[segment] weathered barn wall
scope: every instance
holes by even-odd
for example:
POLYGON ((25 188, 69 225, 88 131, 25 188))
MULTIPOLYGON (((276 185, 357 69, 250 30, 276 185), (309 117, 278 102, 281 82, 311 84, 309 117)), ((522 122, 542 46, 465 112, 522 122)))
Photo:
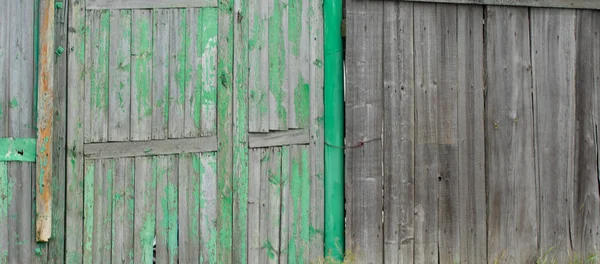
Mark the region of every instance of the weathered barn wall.
POLYGON ((346 152, 347 247, 370 263, 533 263, 544 254, 560 263, 566 263, 578 255, 583 258, 600 253, 600 202, 598 176, 598 86, 600 79, 600 12, 588 10, 350 0, 347 4, 347 29, 346 64, 348 68, 346 114, 348 148, 346 152))

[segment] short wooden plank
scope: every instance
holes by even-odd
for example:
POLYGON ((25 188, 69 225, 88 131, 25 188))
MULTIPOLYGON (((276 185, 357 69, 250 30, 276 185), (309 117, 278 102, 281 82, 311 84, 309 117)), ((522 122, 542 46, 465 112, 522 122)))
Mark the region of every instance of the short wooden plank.
POLYGON ((268 162, 267 172, 268 182, 265 182, 268 188, 267 192, 269 204, 267 205, 268 209, 268 213, 267 238, 266 242, 262 245, 267 255, 267 261, 262 263, 270 263, 274 264, 279 263, 280 249, 281 212, 281 200, 282 196, 281 189, 281 176, 282 166, 281 159, 282 159, 280 147, 270 148, 271 152, 271 156, 268 162))
POLYGON ((10 12, 9 8, 3 8, 0 12, 0 21, 2 21, 2 25, 0 25, 0 87, 2 92, 0 92, 0 136, 5 137, 7 132, 8 122, 8 111, 10 103, 9 95, 10 71, 10 56, 5 55, 10 48, 10 12))
POLYGON ((270 199, 269 190, 269 177, 268 173, 269 167, 269 162, 272 157, 272 149, 264 149, 261 153, 260 162, 259 180, 260 184, 259 191, 257 195, 259 203, 259 209, 258 218, 259 222, 258 247, 259 245, 258 254, 259 263, 267 263, 269 250, 268 245, 268 235, 270 227, 269 224, 269 197, 270 199))
POLYGON ((260 196, 262 192, 260 191, 261 183, 261 160, 264 149, 249 149, 249 155, 248 190, 248 212, 247 221, 248 225, 247 232, 247 241, 248 263, 260 263, 260 250, 261 246, 260 241, 260 226, 261 208, 262 206, 260 196))
POLYGON ((359 67, 349 67, 347 72, 346 103, 345 109, 346 117, 346 145, 351 146, 358 146, 360 142, 369 141, 362 146, 345 150, 346 228, 346 249, 360 256, 360 260, 369 261, 376 263, 383 262, 383 232, 381 208, 383 208, 382 189, 382 146, 381 141, 383 110, 383 21, 383 2, 347 2, 347 15, 348 27, 346 58, 346 65, 363 65, 359 67))
POLYGON ((156 209, 156 246, 155 263, 178 263, 178 233, 177 229, 178 221, 178 173, 176 165, 177 164, 176 156, 172 155, 168 156, 159 156, 157 164, 157 186, 156 209))
POLYGON ((534 106, 536 142, 536 169, 538 188, 539 239, 538 244, 539 256, 550 250, 548 256, 561 263, 568 263, 571 246, 569 213, 571 208, 567 201, 573 197, 571 191, 574 168, 575 97, 575 85, 576 43, 575 32, 576 10, 547 9, 538 8, 530 10, 531 36, 531 45, 533 76, 533 85, 535 97, 534 106))
POLYGON ((172 0, 167 2, 160 0, 88 0, 86 4, 86 9, 148 9, 171 8, 182 8, 205 7, 216 7, 218 4, 217 0, 172 0))
POLYGON ((597 250, 600 245, 600 235, 595 231, 600 229, 600 207, 592 205, 600 200, 600 195, 598 187, 598 178, 599 172, 597 159, 599 142, 598 133, 599 117, 596 113, 600 110, 600 99, 598 91, 599 87, 597 81, 600 77, 600 52, 590 47, 600 46, 600 37, 597 33, 600 29, 600 15, 597 11, 583 10, 578 10, 576 26, 577 42, 576 64, 575 68, 576 74, 575 92, 576 102, 575 110, 576 118, 575 148, 575 172, 573 180, 570 221, 570 234, 572 241, 573 251, 584 258, 593 254, 597 254, 597 250))
POLYGON ((297 130, 293 130, 265 133, 250 133, 248 140, 250 148, 255 148, 270 147, 290 145, 308 144, 310 141, 310 133, 308 129, 301 129, 297 130))
POLYGON ((249 56, 249 74, 248 78, 249 104, 248 103, 249 132, 269 132, 269 56, 268 33, 269 1, 249 0, 248 8, 249 30, 248 44, 249 56))
POLYGON ((403 1, 447 3, 464 4, 489 5, 512 6, 518 6, 541 7, 564 8, 591 9, 600 9, 600 5, 597 1, 593 0, 548 0, 544 1, 534 0, 400 0, 403 1))
POLYGON ((152 117, 153 113, 152 96, 152 68, 153 56, 152 52, 153 30, 153 24, 152 11, 148 10, 132 10, 132 56, 131 60, 132 64, 131 77, 131 141, 150 140, 152 132, 152 117))
POLYGON ((188 25, 187 18, 188 13, 186 9, 172 10, 171 19, 169 25, 170 38, 169 47, 169 72, 168 123, 168 130, 169 138, 182 138, 184 133, 184 122, 186 94, 186 47, 187 39, 191 36, 186 35, 188 25))
POLYGON ((155 157, 135 157, 135 200, 134 211, 134 263, 153 264, 153 250, 156 234, 156 215, 155 211, 156 205, 157 163, 159 158, 155 157))
POLYGON ((206 8, 202 10, 202 23, 201 62, 201 80, 202 94, 200 104, 195 106, 201 108, 201 136, 210 136, 216 134, 216 114, 217 92, 217 45, 218 23, 218 9, 214 8, 206 8))
POLYGON ((310 251, 310 247, 309 243, 310 237, 310 189, 311 183, 309 157, 309 151, 308 146, 290 146, 290 153, 291 176, 290 181, 290 193, 291 209, 290 223, 291 229, 289 232, 289 242, 287 250, 288 256, 288 262, 293 263, 305 263, 309 261, 310 251))
POLYGON ((280 183, 281 200, 280 215, 280 219, 279 251, 278 260, 280 264, 288 264, 288 249, 290 238, 290 233, 291 227, 290 223, 292 220, 292 203, 290 197, 290 182, 291 178, 290 153, 290 146, 281 146, 280 183))
POLYGON ((109 80, 110 82, 109 95, 108 141, 128 141, 130 137, 131 93, 131 10, 110 10, 110 30, 109 80))
POLYGON ((466 6, 458 5, 458 12, 458 140, 459 198, 460 204, 459 210, 460 236, 460 262, 469 263, 488 263, 486 245, 487 241, 486 236, 486 199, 484 117, 484 83, 483 64, 484 60, 483 45, 483 6, 466 6))
POLYGON ((84 151, 86 158, 91 159, 114 158, 144 156, 163 155, 184 153, 208 152, 217 150, 217 139, 214 137, 204 137, 185 139, 177 139, 159 140, 143 141, 116 143, 100 143, 86 144, 84 147, 84 151))
POLYGON ((9 243, 10 239, 9 234, 13 232, 9 232, 9 207, 12 201, 12 187, 9 188, 9 184, 8 167, 6 162, 0 162, 0 263, 4 264, 8 263, 9 255, 9 243))
POLYGON ((199 221, 200 241, 204 241, 200 245, 200 259, 208 261, 210 263, 218 263, 217 252, 217 243, 218 235, 217 222, 219 210, 218 198, 219 198, 217 186, 218 177, 216 172, 217 168, 216 154, 215 152, 201 154, 200 175, 200 217, 199 221))
POLYGON ((89 52, 90 60, 86 62, 90 70, 88 74, 90 85, 87 92, 87 96, 89 96, 89 103, 88 112, 85 118, 89 118, 89 128, 86 126, 86 142, 106 142, 108 133, 109 83, 109 60, 110 38, 110 12, 107 10, 99 11, 89 12, 87 18, 90 23, 90 37, 88 47, 90 47, 89 52))
POLYGON ((269 126, 270 130, 287 130, 288 126, 287 121, 287 117, 289 109, 288 89, 287 88, 288 84, 287 67, 285 49, 285 41, 288 31, 288 11, 287 0, 268 0, 268 12, 269 16, 268 23, 268 57, 269 95, 269 126))
POLYGON ((386 263, 413 263, 414 235, 414 164, 415 98, 413 32, 413 3, 385 2, 384 7, 384 58, 385 56, 383 73, 384 91, 383 169, 384 181, 384 259, 386 263))
POLYGON ((169 101, 169 61, 170 23, 172 14, 171 10, 165 9, 154 9, 152 12, 153 19, 152 48, 152 86, 151 95, 153 108, 152 115, 152 139, 165 139, 168 135, 169 101))
POLYGON ((36 143, 37 143, 35 138, 0 138, 0 161, 5 162, 13 161, 20 162, 36 162, 36 143))
POLYGON ((110 233, 112 221, 112 193, 115 164, 114 160, 110 159, 103 160, 96 160, 93 193, 94 197, 93 214, 93 234, 92 251, 93 263, 107 263, 111 261, 112 231, 110 233))
POLYGON ((134 194, 135 187, 134 168, 134 158, 122 158, 116 160, 113 179, 112 227, 112 241, 111 250, 112 263, 133 263, 134 249, 133 245, 134 241, 134 207, 135 203, 134 194))
POLYGON ((538 222, 536 209, 537 201, 536 193, 531 190, 536 190, 533 119, 529 32, 529 17, 527 8, 501 7, 489 6, 486 11, 486 85, 486 122, 485 127, 487 171, 488 211, 487 224, 488 260, 508 261, 518 263, 526 263, 535 262, 538 256, 537 249, 538 222))
POLYGON ((178 190, 179 200, 179 259, 180 263, 199 263, 200 249, 199 217, 200 207, 200 175, 201 169, 200 154, 194 153, 179 154, 179 165, 178 176, 179 186, 178 190))
POLYGON ((288 22, 286 51, 288 68, 285 74, 289 77, 287 86, 289 103, 288 112, 288 122, 289 128, 309 128, 311 102, 310 98, 311 90, 315 88, 310 86, 310 69, 311 65, 310 58, 310 53, 311 49, 309 36, 310 32, 311 9, 309 0, 288 0, 288 22))
POLYGON ((100 170, 97 166, 98 161, 93 161, 85 160, 84 171, 85 176, 83 184, 84 188, 83 193, 84 193, 83 228, 83 245, 84 245, 82 257, 84 264, 94 263, 93 258, 93 246, 95 245, 94 236, 95 198, 94 191, 95 187, 96 169, 100 170))
POLYGON ((70 29, 68 32, 68 39, 69 41, 67 51, 68 61, 67 82, 69 86, 67 90, 67 95, 68 99, 79 98, 78 100, 69 100, 68 104, 67 127, 66 135, 67 139, 66 200, 68 200, 66 211, 66 241, 65 264, 82 263, 83 251, 83 224, 84 220, 82 216, 84 211, 84 166, 83 155, 84 133, 84 101, 82 100, 85 96, 85 40, 86 34, 85 28, 86 24, 85 13, 85 1, 81 1, 69 0, 68 17, 68 25, 70 29))
POLYGON ((201 106, 202 98, 202 44, 203 14, 202 9, 188 9, 187 14, 186 49, 186 53, 185 86, 186 84, 185 96, 184 137, 195 137, 200 136, 201 123, 202 119, 202 110, 201 106))

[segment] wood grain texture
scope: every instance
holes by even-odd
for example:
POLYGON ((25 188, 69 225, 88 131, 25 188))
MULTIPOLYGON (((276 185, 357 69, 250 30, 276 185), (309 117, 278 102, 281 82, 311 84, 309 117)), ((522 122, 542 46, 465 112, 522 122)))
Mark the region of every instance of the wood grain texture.
POLYGON ((178 237, 178 161, 176 155, 160 156, 157 165, 157 186, 156 209, 156 254, 155 261, 162 263, 179 263, 178 246, 179 244, 178 237))
POLYGON ((304 144, 308 144, 310 140, 310 133, 308 129, 300 129, 296 130, 281 131, 268 133, 250 133, 248 136, 249 148, 255 148, 272 147, 279 146, 304 144))
POLYGON ((8 209, 10 204, 12 200, 12 194, 9 189, 9 180, 7 162, 0 162, 0 263, 4 264, 8 263, 9 257, 9 234, 8 209))
POLYGON ((156 202, 157 170, 158 157, 137 157, 135 160, 135 189, 134 193, 135 197, 134 214, 134 263, 140 263, 149 264, 153 263, 153 246, 156 234, 156 212, 155 214, 156 202))
POLYGON ((347 5, 348 39, 346 53, 346 61, 348 65, 363 65, 363 67, 348 67, 346 95, 346 139, 347 145, 356 145, 364 141, 371 141, 358 148, 346 149, 345 165, 346 211, 346 249, 356 253, 364 263, 383 263, 383 232, 381 208, 383 207, 382 191, 382 147, 380 139, 382 130, 383 102, 382 76, 383 46, 383 2, 348 1, 347 5))
POLYGON ((179 183, 178 191, 179 199, 179 254, 179 261, 182 263, 199 263, 200 242, 199 224, 200 200, 200 181, 201 177, 200 162, 200 154, 194 153, 179 154, 179 175, 178 179, 179 183))
POLYGON ((293 220, 292 210, 293 206, 290 196, 291 177, 290 148, 289 146, 283 146, 281 149, 281 162, 280 167, 281 173, 280 182, 281 200, 280 215, 281 219, 280 223, 279 250, 278 260, 280 264, 287 264, 289 260, 288 254, 290 242, 290 236, 292 228, 292 225, 290 224, 293 220))
POLYGON ((311 65, 310 58, 310 53, 311 47, 309 43, 310 39, 310 4, 309 0, 288 0, 288 23, 286 53, 288 59, 286 63, 288 66, 286 73, 288 77, 288 83, 287 87, 288 91, 288 124, 289 128, 309 128, 311 102, 310 97, 311 89, 316 88, 310 86, 310 69, 311 65))
POLYGON ((486 122, 485 126, 487 170, 488 206, 488 240, 488 260, 496 260, 518 263, 534 262, 537 258, 538 222, 536 207, 537 201, 535 171, 532 89, 528 12, 528 8, 500 7, 487 7, 486 22, 486 52, 487 94, 485 103, 486 111, 486 122))
POLYGON ((200 198, 200 216, 199 223, 200 241, 203 241, 200 245, 200 260, 206 260, 210 263, 218 263, 217 247, 218 243, 218 235, 217 222, 219 214, 219 197, 217 189, 218 181, 216 153, 212 152, 210 153, 202 153, 200 161, 200 193, 203 195, 200 198))
POLYGON ((108 141, 128 141, 130 137, 130 120, 131 110, 130 106, 131 98, 131 20, 131 10, 110 10, 110 25, 109 72, 109 77, 110 85, 109 89, 108 130, 108 141))
POLYGON ((95 167, 93 195, 94 196, 93 215, 92 258, 92 263, 106 263, 111 262, 112 232, 110 232, 112 223, 112 192, 115 161, 111 159, 106 159, 104 160, 95 160, 95 167))
POLYGON ((112 209, 112 239, 111 250, 112 263, 132 263, 134 251, 134 209, 135 201, 134 197, 135 193, 134 158, 122 158, 115 160, 115 166, 113 175, 112 200, 113 198, 112 209))
POLYGON ((258 246, 258 255, 259 263, 267 263, 270 253, 271 248, 269 244, 268 237, 270 227, 269 224, 269 177, 268 173, 269 165, 269 161, 272 157, 272 149, 264 149, 261 153, 259 166, 260 170, 258 172, 259 185, 257 197, 258 198, 259 208, 258 218, 259 224, 258 242, 256 243, 258 246))
POLYGON ((152 24, 152 85, 150 90, 153 108, 152 113, 152 139, 164 139, 168 137, 169 101, 169 67, 170 69, 169 61, 170 25, 172 13, 169 9, 153 9, 152 14, 153 19, 152 24))
POLYGON ((267 258, 265 263, 278 264, 279 262, 280 250, 281 240, 280 242, 281 226, 281 200, 282 196, 281 189, 282 162, 281 149, 280 147, 275 147, 270 149, 271 155, 266 168, 260 168, 266 171, 267 178, 267 182, 263 182, 267 187, 268 202, 267 207, 268 213, 268 223, 266 228, 267 232, 266 240, 263 245, 267 258))
POLYGON ((289 263, 304 263, 309 262, 310 250, 310 204, 310 191, 311 183, 309 157, 309 150, 308 146, 290 146, 290 177, 289 181, 290 187, 290 195, 289 199, 292 205, 287 207, 291 212, 290 220, 289 241, 287 250, 289 263))
POLYGON ((185 60, 186 64, 184 74, 185 78, 185 96, 180 99, 185 100, 184 125, 184 137, 195 137, 200 136, 201 122, 201 118, 202 82, 202 51, 201 47, 202 43, 203 15, 202 9, 188 9, 186 15, 186 50, 185 60))
POLYGON ((217 54, 218 16, 218 9, 214 8, 204 8, 202 11, 202 28, 201 32, 202 42, 196 44, 200 45, 201 55, 201 73, 197 76, 201 81, 201 99, 195 107, 200 109, 201 115, 199 116, 200 120, 200 136, 207 136, 215 135, 216 129, 216 114, 217 92, 217 54))
POLYGON ((570 226, 569 213, 571 208, 569 204, 574 168, 575 97, 575 83, 576 45, 575 32, 576 10, 544 9, 540 8, 530 10, 531 32, 532 71, 534 95, 535 145, 539 209, 539 242, 538 246, 540 255, 551 249, 550 255, 559 262, 568 262, 570 253, 570 226))
MULTIPOLYGON (((0 91, 0 114, 0 137, 6 137, 7 132, 8 110, 9 104, 7 99, 9 90, 9 58, 5 54, 9 48, 9 41, 10 37, 9 30, 10 26, 9 19, 9 9, 5 8, 0 11, 0 20, 2 23, 0 27, 0 91)), ((8 263, 9 257, 9 244, 10 240, 9 233, 9 217, 8 219, 9 206, 12 201, 12 188, 9 189, 9 183, 8 166, 6 162, 0 162, 0 263, 4 264, 8 263)))
POLYGON ((89 12, 87 18, 90 28, 88 43, 89 59, 86 66, 90 69, 86 78, 89 78, 90 85, 86 87, 87 89, 86 96, 89 97, 89 106, 85 109, 88 111, 86 117, 88 120, 85 127, 86 133, 86 142, 106 142, 108 133, 109 83, 109 59, 110 37, 110 13, 107 9, 89 12))
POLYGON ((217 148, 217 142, 216 137, 197 137, 199 138, 181 139, 157 140, 114 143, 105 143, 85 144, 84 149, 84 153, 87 159, 117 158, 122 157, 150 156, 157 155, 163 155, 183 153, 189 153, 215 151, 217 148))
POLYGON ((247 235, 247 239, 248 263, 260 263, 260 250, 261 246, 260 242, 261 212, 261 182, 261 161, 264 149, 250 149, 249 154, 248 190, 248 216, 247 220, 248 224, 247 235))
POLYGON ((167 2, 160 0, 89 0, 86 4, 86 9, 148 9, 171 8, 181 8, 204 7, 216 7, 218 3, 217 0, 172 0, 167 2))
POLYGON ((286 57, 285 48, 286 50, 285 40, 288 33, 288 9, 287 0, 268 0, 268 66, 269 108, 269 130, 288 130, 287 118, 289 109, 288 91, 287 87, 288 83, 286 57))
POLYGON ((168 132, 169 138, 182 138, 184 134, 184 125, 186 86, 186 58, 187 52, 186 48, 188 37, 186 34, 188 26, 187 17, 189 13, 187 9, 182 9, 178 10, 172 10, 171 19, 169 23, 169 30, 170 34, 169 41, 169 72, 168 121, 168 132))
POLYGON ((132 25, 132 56, 131 61, 132 65, 131 74, 131 140, 138 141, 151 139, 153 107, 152 102, 152 69, 153 56, 152 52, 153 28, 153 22, 152 11, 148 10, 132 10, 132 21, 136 21, 132 25))
POLYGON ((413 3, 385 2, 384 7, 384 57, 391 58, 384 60, 383 84, 384 94, 384 106, 383 153, 384 165, 383 170, 385 191, 384 196, 384 259, 386 263, 413 263, 414 235, 414 139, 415 121, 414 113, 415 109, 414 98, 415 94, 413 48, 413 3))
POLYGON ((269 50, 268 39, 268 33, 269 1, 252 0, 248 0, 248 4, 249 34, 248 38, 249 62, 249 79, 248 84, 249 102, 248 106, 249 132, 268 132, 270 127, 269 122, 269 59, 268 54, 269 50))
POLYGON ((600 9, 600 6, 597 1, 591 0, 549 0, 545 1, 535 0, 400 0, 403 1, 447 3, 464 4, 487 5, 514 6, 544 7, 562 8, 594 9, 600 9))
POLYGON ((84 206, 83 213, 83 244, 82 261, 84 264, 93 263, 93 247, 95 243, 94 238, 94 221, 95 211, 94 213, 95 198, 94 191, 97 165, 97 161, 92 161, 86 160, 84 167, 83 193, 84 197, 83 202, 84 206))

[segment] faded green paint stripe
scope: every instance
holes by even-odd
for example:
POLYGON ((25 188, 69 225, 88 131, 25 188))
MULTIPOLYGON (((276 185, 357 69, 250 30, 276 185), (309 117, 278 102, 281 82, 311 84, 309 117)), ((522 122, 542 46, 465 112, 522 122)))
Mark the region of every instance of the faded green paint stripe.
POLYGON ((163 190, 165 194, 160 200, 163 211, 163 219, 161 225, 166 236, 166 242, 169 259, 169 263, 173 264, 177 262, 178 242, 178 232, 177 228, 178 224, 178 199, 177 174, 174 165, 174 156, 168 156, 168 164, 166 168, 162 168, 160 172, 161 177, 166 177, 167 184, 165 186, 163 190))
POLYGON ((8 263, 8 256, 9 250, 8 243, 9 239, 8 234, 9 234, 8 225, 8 212, 12 199, 12 187, 9 183, 7 163, 3 162, 0 162, 0 264, 8 263))
POLYGON ((201 80, 202 90, 201 110, 202 114, 202 135, 208 135, 213 134, 216 128, 216 111, 217 91, 216 87, 217 77, 217 46, 218 24, 218 9, 214 8, 206 8, 202 10, 202 40, 201 44, 202 64, 202 68, 201 72, 202 76, 201 80))
POLYGON ((133 64, 133 73, 136 84, 136 95, 138 122, 143 119, 152 115, 153 109, 151 103, 151 83, 152 44, 152 30, 150 16, 144 15, 138 17, 139 19, 135 21, 134 26, 138 28, 134 32, 136 36, 133 37, 135 43, 132 47, 134 51, 132 62, 133 64))
POLYGON ((84 235, 83 262, 85 264, 92 264, 93 262, 92 250, 93 242, 94 213, 94 187, 95 163, 87 161, 85 165, 84 192, 84 235))
POLYGON ((297 87, 294 92, 294 108, 296 120, 296 124, 300 127, 308 127, 310 118, 310 86, 301 74, 299 74, 297 87))
POLYGON ((288 44, 291 48, 290 49, 291 54, 299 57, 300 45, 300 37, 301 35, 303 22, 302 19, 303 6, 302 5, 303 0, 288 0, 288 44))
POLYGON ((283 10, 285 7, 281 4, 279 0, 273 0, 272 14, 269 18, 268 29, 268 47, 269 69, 269 86, 271 94, 275 101, 275 109, 279 122, 279 128, 287 128, 287 111, 284 105, 285 98, 284 97, 285 73, 287 69, 286 61, 285 46, 283 27, 283 10))
POLYGON ((19 162, 36 162, 36 138, 0 138, 0 162, 16 161, 19 162))
POLYGON ((292 204, 291 230, 288 248, 288 261, 290 264, 295 263, 304 263, 309 260, 304 259, 309 248, 310 230, 310 174, 308 154, 308 149, 303 146, 294 146, 291 164, 292 168, 292 172, 290 186, 290 193, 292 204))

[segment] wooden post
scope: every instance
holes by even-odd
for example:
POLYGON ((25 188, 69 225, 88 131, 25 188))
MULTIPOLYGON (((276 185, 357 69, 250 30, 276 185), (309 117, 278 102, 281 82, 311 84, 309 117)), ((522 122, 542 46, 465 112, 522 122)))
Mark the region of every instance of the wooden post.
POLYGON ((39 43, 40 47, 38 77, 38 92, 37 145, 36 182, 36 238, 37 242, 46 242, 51 238, 52 200, 52 188, 51 184, 52 170, 52 155, 53 115, 54 111, 53 106, 53 93, 54 89, 53 84, 54 62, 54 0, 41 0, 40 8, 39 43))

